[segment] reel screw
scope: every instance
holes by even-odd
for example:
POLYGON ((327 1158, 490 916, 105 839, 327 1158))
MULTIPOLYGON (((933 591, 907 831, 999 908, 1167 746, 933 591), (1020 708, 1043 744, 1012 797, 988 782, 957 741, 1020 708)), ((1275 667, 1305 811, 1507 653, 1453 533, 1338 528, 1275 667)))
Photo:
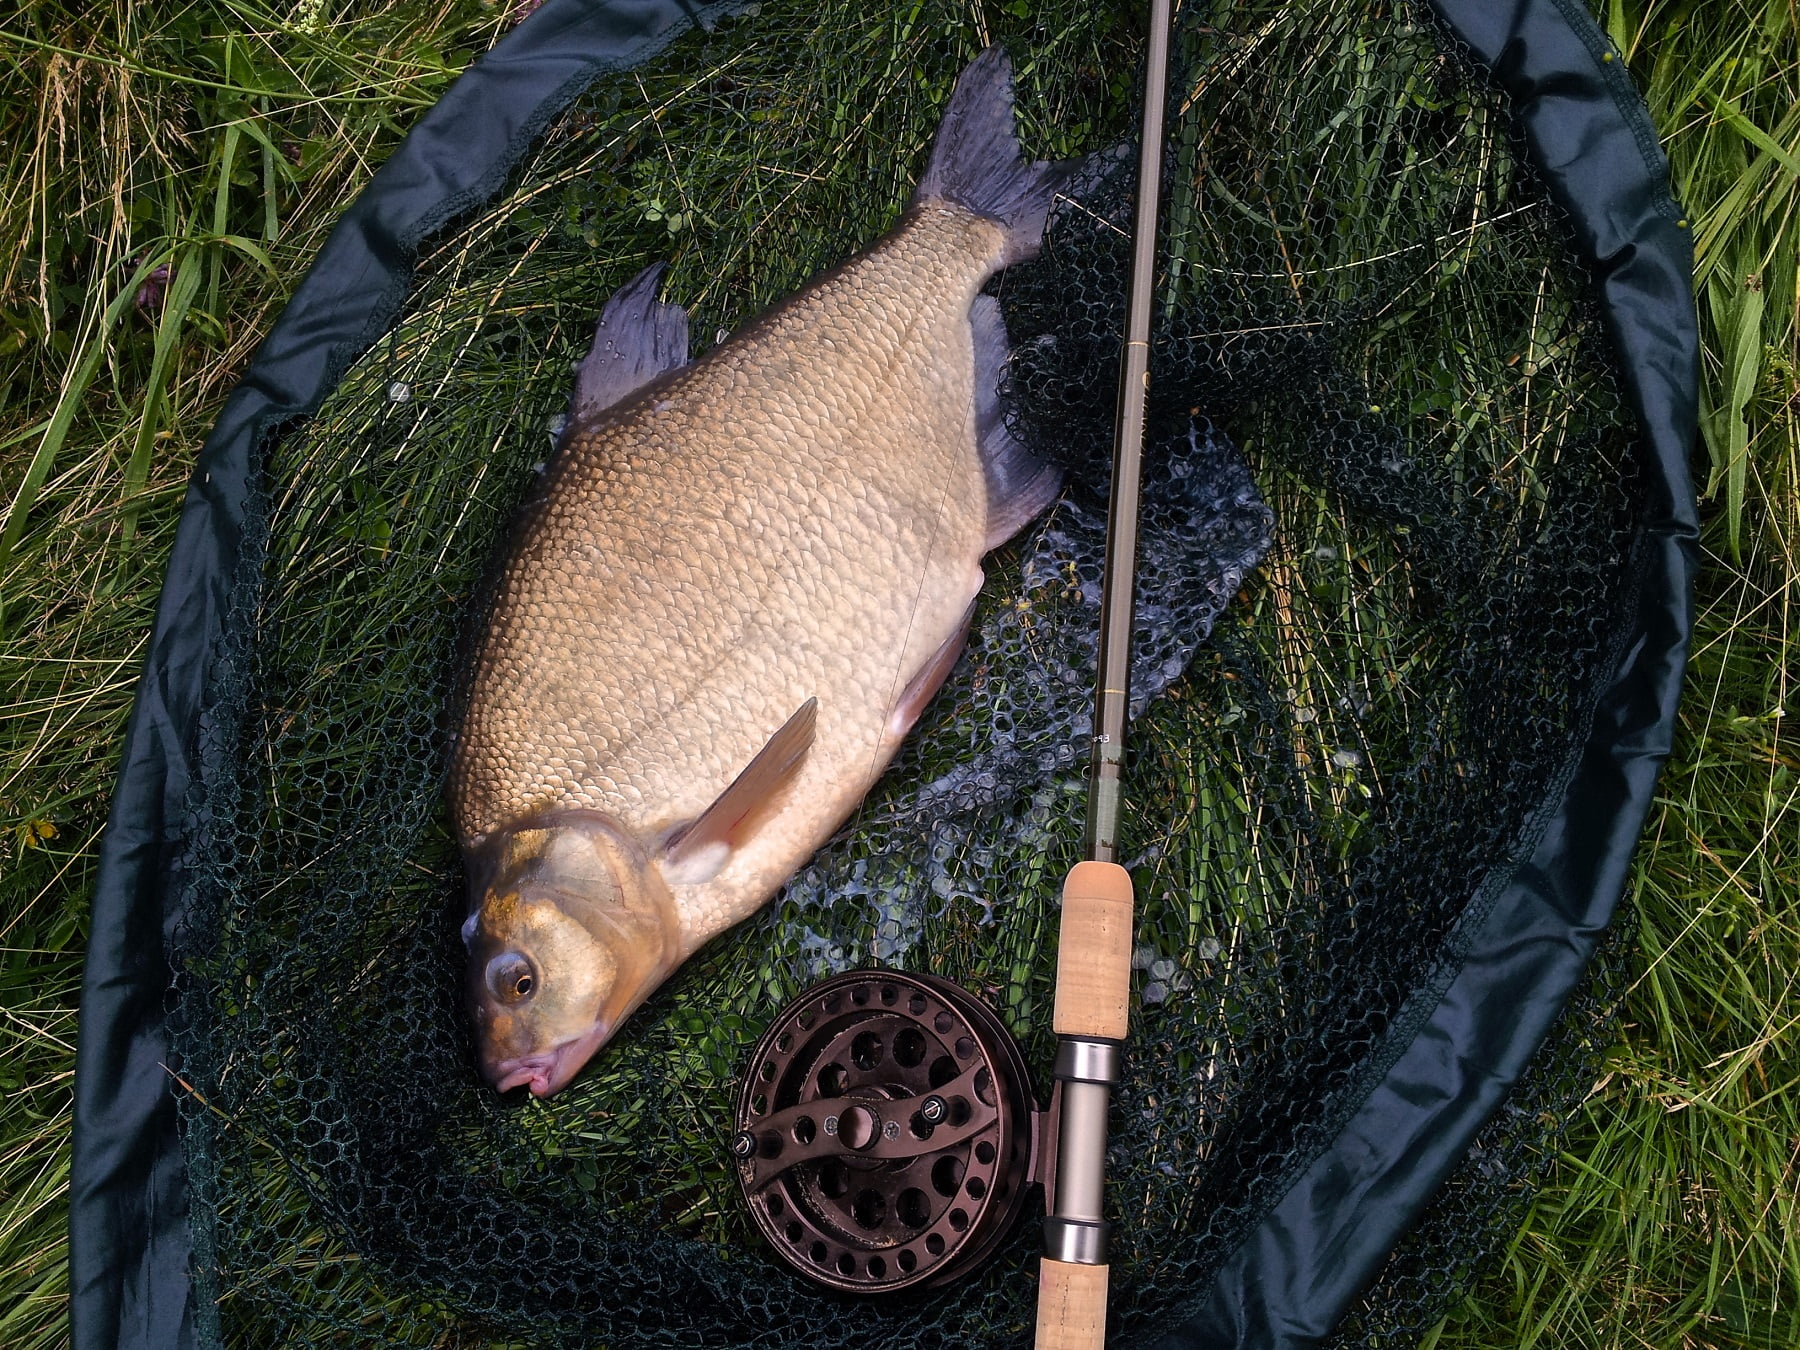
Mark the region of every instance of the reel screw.
POLYGON ((747 1130, 740 1130, 732 1136, 729 1147, 733 1156, 741 1161, 747 1161, 756 1155, 758 1144, 755 1135, 747 1130))
POLYGON ((921 1118, 927 1123, 935 1126, 943 1121, 947 1114, 947 1104, 943 1098, 935 1094, 926 1098, 921 1102, 919 1110, 921 1118))

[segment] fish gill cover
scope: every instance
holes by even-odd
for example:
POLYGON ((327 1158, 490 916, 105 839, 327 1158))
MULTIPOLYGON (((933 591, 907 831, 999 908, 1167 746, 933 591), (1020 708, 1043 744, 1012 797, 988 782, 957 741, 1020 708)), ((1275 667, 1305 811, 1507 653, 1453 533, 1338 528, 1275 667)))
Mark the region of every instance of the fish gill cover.
MULTIPOLYGON (((773 1012, 822 972, 873 962, 952 977, 998 1009, 1047 1083, 1057 882, 1078 856, 1098 576, 1133 162, 1120 154, 1057 209, 1042 258, 994 282, 1016 354, 1005 381, 1014 434, 1070 469, 1071 489, 1047 518, 992 560, 969 651, 884 782, 770 911, 699 953, 567 1092, 545 1102, 500 1100, 479 1081, 458 1003, 462 885, 441 794, 459 642, 503 526, 551 448, 572 377, 604 298, 650 261, 674 259, 664 294, 690 308, 702 348, 893 222, 957 71, 991 40, 1013 52, 1026 152, 1058 158, 1124 144, 1134 120, 1132 16, 1094 5, 990 28, 964 10, 770 2, 679 43, 646 70, 602 78, 553 123, 503 192, 427 244, 400 321, 346 375, 316 418, 267 452, 240 617, 214 701, 174 1007, 203 1339, 239 1345, 891 1345, 1016 1343, 1029 1335, 1036 1229, 1022 1226, 987 1270, 948 1291, 865 1304, 822 1295, 771 1260, 741 1209, 726 1150, 735 1077, 773 1012)), ((1443 979, 1453 938, 1532 839, 1532 810, 1567 771, 1604 669, 1636 513, 1631 420, 1566 222, 1522 159, 1508 104, 1423 11, 1386 4, 1188 4, 1178 18, 1154 369, 1126 853, 1140 896, 1130 1068, 1112 1119, 1113 1331, 1128 1343, 1167 1323, 1330 1137, 1380 1068, 1385 1036, 1443 979)), ((1510 1229, 1579 1092, 1608 1007, 1605 979, 1586 993, 1332 1344, 1411 1344, 1510 1229)))

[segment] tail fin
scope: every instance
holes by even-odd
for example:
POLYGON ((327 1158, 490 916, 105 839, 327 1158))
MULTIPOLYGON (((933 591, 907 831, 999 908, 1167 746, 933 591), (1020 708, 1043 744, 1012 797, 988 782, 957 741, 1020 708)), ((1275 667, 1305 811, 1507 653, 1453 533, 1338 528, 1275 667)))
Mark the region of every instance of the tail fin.
POLYGON ((961 75, 942 119, 929 161, 913 197, 913 206, 946 200, 1002 224, 1007 230, 1006 265, 1037 255, 1049 210, 1054 198, 1079 166, 1080 161, 1028 163, 1022 159, 1015 134, 1010 60, 997 44, 984 51, 961 75))

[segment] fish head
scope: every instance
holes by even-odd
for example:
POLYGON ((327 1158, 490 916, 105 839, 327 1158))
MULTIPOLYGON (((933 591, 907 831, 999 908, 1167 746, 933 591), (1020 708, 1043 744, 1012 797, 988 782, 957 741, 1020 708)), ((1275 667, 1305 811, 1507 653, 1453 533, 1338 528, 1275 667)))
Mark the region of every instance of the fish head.
POLYGON ((483 1073, 498 1092, 525 1085, 539 1098, 561 1090, 678 963, 681 953, 675 906, 667 887, 633 837, 599 812, 569 811, 539 818, 482 839, 467 852, 474 905, 463 932, 468 954, 466 999, 483 1073))

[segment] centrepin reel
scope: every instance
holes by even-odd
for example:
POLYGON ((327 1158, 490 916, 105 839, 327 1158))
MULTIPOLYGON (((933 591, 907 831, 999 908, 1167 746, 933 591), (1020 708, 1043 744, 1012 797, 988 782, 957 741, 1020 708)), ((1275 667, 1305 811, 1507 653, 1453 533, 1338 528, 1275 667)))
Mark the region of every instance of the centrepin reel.
POLYGON ((872 1294, 941 1284, 969 1273, 994 1253, 1038 1184, 1044 1186, 1046 1255, 1040 1270, 1040 1348, 1097 1346, 1104 1327, 1107 1222, 1102 1217, 1106 1116, 1126 1033, 1133 903, 1129 874, 1117 864, 1087 860, 1073 868, 1063 886, 1053 1026, 1059 1037, 1050 1106, 1039 1110, 1019 1047, 994 1012, 958 986, 935 976, 886 970, 851 971, 814 986, 779 1014, 752 1053, 739 1093, 731 1149, 751 1216, 779 1256, 806 1277, 838 1291, 872 1294))
POLYGON ((839 975, 814 986, 778 1015, 751 1056, 738 1098, 732 1150, 751 1215, 776 1252, 802 1275, 839 1291, 869 1294, 940 1284, 968 1273, 992 1253, 1026 1206, 1029 1187, 1045 1178, 1040 1152, 1052 1134, 1036 1105, 1020 1049, 994 1012, 959 987, 936 976, 868 969, 839 975))

